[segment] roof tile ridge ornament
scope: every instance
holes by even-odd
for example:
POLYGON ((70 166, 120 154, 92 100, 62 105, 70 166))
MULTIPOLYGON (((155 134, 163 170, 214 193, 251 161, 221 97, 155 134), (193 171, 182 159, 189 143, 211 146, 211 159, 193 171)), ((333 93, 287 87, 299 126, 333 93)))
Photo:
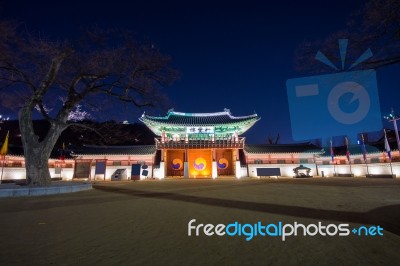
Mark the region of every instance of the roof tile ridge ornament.
POLYGON ((253 114, 245 116, 233 116, 230 114, 229 113, 230 118, 235 119, 243 119, 257 117, 261 119, 262 118, 258 117, 259 116, 255 113, 256 114, 253 114))
MULTIPOLYGON (((230 109, 225 108, 224 111, 231 119, 244 119, 249 118, 258 117, 257 113, 255 111, 254 114, 249 115, 245 116, 233 116, 230 111, 230 109)), ((259 119, 261 119, 260 117, 259 119)))
POLYGON ((167 119, 169 117, 169 113, 168 112, 166 116, 151 116, 144 113, 143 113, 142 117, 139 118, 139 120, 143 122, 143 120, 148 119, 167 119))

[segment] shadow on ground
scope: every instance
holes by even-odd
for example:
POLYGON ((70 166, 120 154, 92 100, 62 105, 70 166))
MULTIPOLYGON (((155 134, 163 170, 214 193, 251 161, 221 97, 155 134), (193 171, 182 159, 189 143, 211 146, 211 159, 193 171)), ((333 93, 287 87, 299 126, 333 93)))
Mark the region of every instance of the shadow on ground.
POLYGON ((385 230, 400 236, 400 226, 398 222, 400 219, 400 204, 386 206, 380 207, 364 213, 360 212, 355 212, 332 210, 328 210, 296 206, 291 206, 267 203, 250 202, 226 199, 221 199, 206 197, 179 194, 175 193, 161 192, 150 192, 119 187, 114 187, 98 185, 93 185, 94 188, 105 192, 116 193, 135 197, 154 198, 206 205, 211 206, 230 208, 268 213, 314 219, 318 219, 341 222, 375 225, 381 225, 385 230))

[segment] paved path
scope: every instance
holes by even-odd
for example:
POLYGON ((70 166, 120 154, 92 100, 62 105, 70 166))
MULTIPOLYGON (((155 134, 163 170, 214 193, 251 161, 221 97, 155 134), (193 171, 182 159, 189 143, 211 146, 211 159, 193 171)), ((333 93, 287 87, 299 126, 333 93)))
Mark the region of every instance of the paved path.
POLYGON ((0 200, 0 265, 156 265, 249 265, 300 265, 392 265, 400 262, 400 180, 389 179, 341 178, 324 179, 307 179, 213 180, 152 180, 136 182, 99 182, 94 185, 95 190, 50 196, 7 198, 0 200), (348 236, 290 236, 284 241, 279 237, 267 237, 257 236, 247 242, 245 236, 188 236, 188 222, 196 218, 195 224, 204 224, 255 223, 312 224, 349 224, 349 228, 380 226, 384 228, 382 236, 357 236, 352 233, 348 236))
POLYGON ((78 182, 65 182, 62 181, 58 182, 52 182, 51 186, 36 187, 32 187, 14 184, 0 184, 0 198, 9 197, 36 196, 50 195, 57 194, 68 193, 82 191, 92 189, 92 184, 88 183, 78 182))

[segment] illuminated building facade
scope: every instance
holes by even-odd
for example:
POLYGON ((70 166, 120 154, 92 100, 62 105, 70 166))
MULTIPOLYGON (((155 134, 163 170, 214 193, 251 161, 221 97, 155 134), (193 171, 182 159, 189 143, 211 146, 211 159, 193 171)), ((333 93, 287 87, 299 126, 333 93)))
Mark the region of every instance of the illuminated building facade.
MULTIPOLYGON (((223 112, 209 113, 183 113, 170 110, 166 116, 158 117, 143 114, 139 119, 156 134, 155 145, 117 146, 84 146, 71 152, 72 157, 62 160, 54 158, 49 159, 51 177, 66 180, 77 178, 87 178, 93 180, 121 180, 155 178, 159 179, 166 178, 220 178, 226 176, 239 178, 244 177, 257 177, 257 168, 272 168, 279 169, 281 177, 295 177, 294 169, 303 167, 309 169, 309 175, 326 177, 339 176, 366 176, 373 175, 400 176, 400 155, 398 150, 394 150, 395 144, 395 139, 391 139, 392 155, 391 161, 385 151, 383 140, 367 145, 366 150, 365 161, 361 145, 355 144, 349 146, 350 155, 348 159, 344 147, 335 147, 333 160, 329 148, 319 148, 310 143, 292 144, 247 144, 242 134, 251 128, 260 118, 255 114, 244 116, 234 116, 226 108, 223 112), (139 166, 140 173, 133 174, 133 168, 139 166)), ((14 153, 12 148, 4 163, 3 180, 25 179, 25 161, 21 151, 14 153)))
POLYGON ((240 136, 255 124, 260 118, 255 114, 247 116, 235 117, 226 108, 223 112, 211 113, 183 113, 170 110, 166 116, 162 117, 156 117, 143 114, 140 120, 154 132, 158 136, 155 140, 156 149, 161 151, 161 155, 160 170, 165 172, 164 176, 171 176, 189 178, 215 178, 218 176, 240 176, 240 168, 239 151, 244 149, 245 142, 245 138, 240 136))

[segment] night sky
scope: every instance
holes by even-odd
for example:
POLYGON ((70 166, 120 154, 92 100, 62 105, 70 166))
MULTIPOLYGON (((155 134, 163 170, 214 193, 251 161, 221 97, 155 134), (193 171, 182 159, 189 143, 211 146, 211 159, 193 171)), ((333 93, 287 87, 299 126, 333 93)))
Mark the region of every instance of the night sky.
MULTIPOLYGON (((323 39, 332 33, 346 27, 346 22, 351 14, 360 8, 364 2, 360 0, 320 1, 281 1, 272 5, 266 1, 211 1, 132 1, 128 3, 119 0, 109 1, 12 1, 3 1, 0 5, 0 17, 5 18, 15 18, 25 23, 29 30, 39 31, 54 38, 74 37, 81 27, 97 25, 104 27, 119 27, 133 30, 141 39, 154 42, 164 54, 169 54, 173 59, 173 66, 182 72, 182 78, 165 90, 171 101, 171 108, 183 112, 216 112, 228 108, 233 114, 238 116, 256 113, 263 118, 245 135, 249 143, 265 143, 268 136, 274 137, 279 133, 281 137, 280 143, 293 143, 291 132, 286 90, 286 79, 308 75, 294 71, 294 51, 301 41, 323 39)), ((400 112, 398 93, 400 86, 398 65, 378 70, 378 85, 380 93, 381 112, 389 111, 392 106, 400 112)), ((135 113, 122 111, 113 115, 113 119, 135 121, 142 111, 135 113)), ((153 115, 165 115, 165 110, 151 113, 153 115)), ((385 121, 384 126, 391 126, 385 121)))

